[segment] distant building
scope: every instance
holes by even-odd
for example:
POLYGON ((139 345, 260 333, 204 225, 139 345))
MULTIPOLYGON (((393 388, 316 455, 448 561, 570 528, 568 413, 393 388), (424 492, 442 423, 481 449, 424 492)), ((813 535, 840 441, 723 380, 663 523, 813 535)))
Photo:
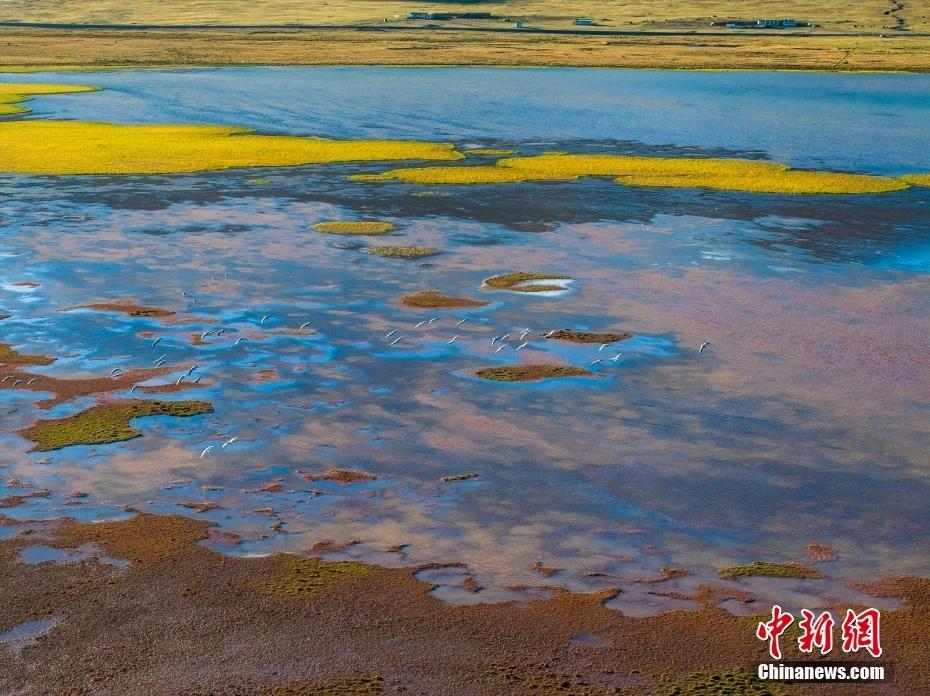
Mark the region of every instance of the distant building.
POLYGON ((807 27, 811 25, 806 22, 802 22, 792 19, 770 19, 748 20, 734 20, 720 20, 712 22, 710 26, 723 26, 727 28, 744 29, 779 29, 786 28, 807 27))
POLYGON ((595 25, 595 21, 591 18, 587 17, 575 17, 573 24, 575 25, 586 26, 595 25))
POLYGON ((469 20, 484 19, 494 19, 495 16, 487 12, 472 12, 450 13, 434 13, 423 11, 412 11, 407 16, 407 20, 432 20, 443 21, 457 19, 465 19, 469 20))
POLYGON ((759 28, 792 28, 798 26, 798 23, 793 19, 761 19, 756 21, 756 26, 759 28))

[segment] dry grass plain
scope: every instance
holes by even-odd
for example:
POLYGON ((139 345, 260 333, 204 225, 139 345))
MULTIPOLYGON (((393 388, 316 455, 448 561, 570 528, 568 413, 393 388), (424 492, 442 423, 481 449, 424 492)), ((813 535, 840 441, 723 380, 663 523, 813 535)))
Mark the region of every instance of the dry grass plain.
POLYGON ((840 36, 628 36, 618 37, 409 30, 378 33, 353 30, 301 31, 193 30, 152 30, 140 31, 0 29, 0 70, 28 70, 44 66, 75 68, 192 65, 331 65, 335 64, 432 65, 583 66, 640 68, 930 71, 930 37, 892 38, 840 36))
POLYGON ((637 0, 609 3, 597 0, 512 0, 508 2, 417 2, 413 0, 315 0, 309 3, 297 3, 286 0, 255 0, 251 2, 230 2, 226 0, 138 0, 131 2, 116 0, 4 0, 0 5, 0 19, 26 22, 199 24, 204 23, 239 24, 347 24, 380 22, 405 17, 410 10, 445 11, 476 11, 525 20, 528 26, 551 27, 570 26, 572 18, 581 15, 591 17, 605 27, 620 29, 636 28, 707 27, 713 18, 734 18, 789 17, 819 25, 825 30, 850 32, 891 30, 898 26, 898 17, 910 31, 930 30, 930 2, 926 0, 860 0, 853 2, 838 0, 792 0, 776 4, 768 0, 690 0, 683 2, 668 0, 637 0))

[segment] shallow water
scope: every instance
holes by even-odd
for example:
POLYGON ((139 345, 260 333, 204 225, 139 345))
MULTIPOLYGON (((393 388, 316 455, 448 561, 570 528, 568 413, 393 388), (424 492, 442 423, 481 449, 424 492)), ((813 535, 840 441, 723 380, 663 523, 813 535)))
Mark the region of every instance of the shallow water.
MULTIPOLYGON (((0 315, 0 340, 58 360, 31 372, 64 376, 106 375, 114 367, 148 367, 164 353, 177 372, 151 381, 171 384, 195 362, 203 382, 194 389, 161 397, 212 400, 216 413, 189 419, 157 417, 134 422, 145 436, 118 444, 35 453, 14 432, 40 417, 64 416, 95 403, 87 397, 43 411, 34 404, 46 395, 0 389, 0 482, 13 478, 53 493, 2 511, 21 520, 67 515, 86 520, 124 516, 121 507, 202 516, 243 537, 240 544, 209 542, 230 554, 303 551, 326 539, 345 548, 327 555, 391 565, 448 561, 465 566, 427 574, 437 596, 459 602, 505 599, 557 585, 582 591, 625 584, 613 606, 634 614, 691 606, 666 591, 692 592, 724 566, 758 559, 807 562, 806 544, 828 544, 839 560, 815 564, 831 578, 813 583, 739 582, 759 597, 803 601, 858 598, 842 581, 906 573, 929 574, 930 476, 929 256, 930 188, 884 195, 808 197, 625 187, 599 180, 449 188, 347 181, 346 175, 391 168, 368 164, 145 177, 0 177, 0 315), (531 384, 490 383, 471 376, 475 368, 548 360, 590 367, 594 376, 531 384), (483 278, 520 269, 571 275, 566 293, 521 293, 481 289, 483 278), (400 308, 398 297, 424 288, 489 300, 489 306, 453 312, 400 308), (390 236, 351 239, 315 233, 314 222, 375 217, 398 225, 390 236), (553 328, 633 332, 634 338, 606 349, 546 341, 540 335, 553 328), (168 321, 68 308, 125 297, 179 312, 168 321), (422 263, 362 254, 353 243, 438 246, 443 253, 422 263), (354 484, 305 480, 295 472, 358 467, 378 479, 354 484), (661 566, 687 568, 690 576, 656 584, 661 566), (193 346, 192 336, 221 326, 228 332, 193 346), (204 501, 221 506, 200 514, 181 505, 204 501), (442 476, 477 472, 473 480, 442 482, 442 476), (529 345, 518 353, 515 340, 526 327, 529 345), (502 352, 490 339, 513 332, 502 352), (315 334, 292 331, 308 320, 315 334), (462 588, 470 575, 482 590, 462 588)), ((326 136, 407 137, 519 149, 772 157, 793 164, 887 173, 927 170, 927 76, 695 74, 586 70, 271 68, 14 76, 23 81, 83 82, 105 86, 103 93, 34 99, 35 116, 137 122, 218 122, 326 136)), ((0 485, 0 499, 29 489, 0 485)))

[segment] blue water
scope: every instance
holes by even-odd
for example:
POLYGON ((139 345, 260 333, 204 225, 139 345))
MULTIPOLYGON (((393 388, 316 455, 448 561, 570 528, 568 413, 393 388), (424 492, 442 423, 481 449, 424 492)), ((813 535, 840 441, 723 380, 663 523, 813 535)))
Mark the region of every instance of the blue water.
MULTIPOLYGON (((692 572, 667 586, 687 594, 726 565, 754 560, 806 561, 810 542, 831 545, 839 559, 821 566, 830 577, 803 592, 845 598, 842 581, 892 574, 930 574, 925 550, 930 544, 930 362, 930 187, 872 196, 753 195, 739 192, 625 187, 604 179, 450 188, 350 181, 348 175, 392 166, 371 163, 136 177, 0 177, 0 315, 0 342, 57 358, 51 366, 26 370, 66 378, 107 375, 112 367, 148 367, 164 353, 173 372, 147 383, 171 384, 195 362, 203 383, 164 398, 209 399, 215 413, 190 419, 150 418, 135 422, 143 436, 126 442, 37 454, 17 432, 37 419, 67 416, 104 398, 137 398, 124 391, 45 408, 40 394, 0 387, 0 499, 39 494, 2 509, 14 520, 124 518, 123 507, 201 516, 242 537, 223 551, 257 555, 359 539, 335 555, 390 565, 461 560, 468 571, 439 573, 437 596, 456 602, 513 598, 509 585, 562 585, 576 590, 625 585, 616 607, 647 613, 693 603, 650 595, 634 581, 667 566, 692 572), (546 360, 590 367, 594 376, 533 384, 493 384, 474 377, 476 368, 546 360), (481 288, 487 277, 517 270, 561 272, 574 279, 565 293, 539 296, 481 288), (445 313, 404 308, 397 298, 425 288, 489 301, 486 307, 445 313), (380 218, 398 225, 387 237, 351 239, 315 233, 316 221, 380 218), (553 328, 634 333, 611 350, 548 341, 541 336, 553 328), (171 319, 134 318, 73 307, 126 298, 176 311, 171 319), (431 245, 442 252, 420 263, 362 253, 368 244, 431 245), (350 485, 301 477, 333 467, 362 469, 378 479, 350 485), (459 586, 468 573, 486 589, 474 597, 459 586), (544 579, 530 567, 537 561, 562 570, 544 579), (442 478, 467 472, 479 477, 449 484, 442 478), (513 333, 502 352, 490 339, 513 333), (525 350, 513 340, 529 327, 525 350), (228 332, 192 341, 221 326, 228 332), (307 320, 315 334, 295 332, 307 320), (218 505, 200 514, 189 505, 218 505), (405 337, 392 347, 391 329, 405 337)), ((210 70, 14 75, 5 80, 100 84, 102 92, 35 98, 28 118, 227 124, 332 137, 401 137, 516 148, 522 153, 556 150, 766 157, 790 164, 883 173, 930 171, 928 76, 412 68, 233 68, 210 70)), ((801 589, 762 583, 752 591, 769 598, 801 597, 801 589)))
POLYGON ((266 131, 367 138, 383 137, 432 140, 503 139, 550 141, 627 141, 650 146, 713 149, 763 155, 795 166, 895 174, 930 170, 930 75, 742 72, 685 72, 561 68, 267 67, 199 70, 31 74, 4 76, 10 82, 45 81, 99 85, 106 91, 78 96, 50 96, 33 99, 33 108, 42 116, 127 123, 197 123, 243 125, 266 131))

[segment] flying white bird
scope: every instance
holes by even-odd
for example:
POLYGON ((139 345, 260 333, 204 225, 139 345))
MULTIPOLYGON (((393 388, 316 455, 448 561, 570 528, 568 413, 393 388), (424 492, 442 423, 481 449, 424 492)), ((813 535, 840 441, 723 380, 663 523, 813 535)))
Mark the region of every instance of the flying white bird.
POLYGON ((464 323, 468 321, 468 318, 463 318, 457 322, 455 326, 459 326, 464 323))
POLYGON ((202 460, 207 453, 211 451, 215 447, 214 445, 210 445, 203 450, 200 455, 200 459, 202 460))
POLYGON ((397 333, 397 330, 396 329, 393 329, 388 333, 383 337, 388 338, 397 333))
POLYGON ((308 326, 312 322, 307 321, 300 325, 298 330, 301 330, 308 326))
POLYGON ((233 437, 231 438, 221 445, 221 449, 226 447, 231 444, 235 442, 240 438, 237 437, 233 437))
POLYGON ((455 336, 447 342, 447 345, 450 345, 454 343, 459 336, 457 335, 455 336))
POLYGON ((402 336, 398 336, 397 338, 393 340, 390 344, 392 346, 396 344, 401 341, 404 337, 402 336))
POLYGON ((158 337, 151 343, 152 347, 154 347, 165 338, 163 337, 158 337))
POLYGON ((710 342, 706 342, 702 343, 699 349, 699 354, 702 354, 705 348, 710 345, 710 342))
POLYGON ((234 345, 239 345, 242 341, 246 341, 249 340, 245 337, 241 337, 237 339, 234 345))
POLYGON ((264 315, 261 320, 259 325, 263 325, 266 320, 272 316, 270 315, 264 315))

